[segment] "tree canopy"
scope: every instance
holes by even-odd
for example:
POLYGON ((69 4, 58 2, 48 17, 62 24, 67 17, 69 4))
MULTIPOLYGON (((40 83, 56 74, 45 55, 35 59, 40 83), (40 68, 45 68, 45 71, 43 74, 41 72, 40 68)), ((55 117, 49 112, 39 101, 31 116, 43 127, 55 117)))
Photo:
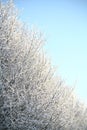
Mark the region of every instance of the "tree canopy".
POLYGON ((49 60, 46 57, 44 52, 43 51, 44 39, 41 33, 36 30, 30 29, 26 27, 27 26, 23 24, 23 22, 19 20, 17 13, 17 9, 16 9, 13 1, 9 1, 6 3, 1 2, 0 5, 0 130, 87 130, 87 107, 79 101, 78 100, 75 95, 72 88, 66 86, 62 80, 58 77, 54 76, 54 69, 51 64, 49 60))

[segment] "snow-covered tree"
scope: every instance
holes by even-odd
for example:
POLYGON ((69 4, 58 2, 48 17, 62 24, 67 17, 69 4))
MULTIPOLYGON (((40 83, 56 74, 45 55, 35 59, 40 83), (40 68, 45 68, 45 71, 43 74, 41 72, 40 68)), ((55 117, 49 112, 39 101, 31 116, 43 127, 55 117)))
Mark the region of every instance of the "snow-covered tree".
POLYGON ((86 130, 87 128, 87 108, 77 100, 73 92, 73 89, 66 86, 60 78, 54 76, 54 68, 52 67, 50 62, 46 57, 42 50, 42 47, 44 43, 44 40, 42 34, 35 30, 31 29, 27 29, 25 25, 18 19, 17 11, 13 2, 11 1, 10 1, 6 3, 1 2, 0 5, 0 130, 86 130))

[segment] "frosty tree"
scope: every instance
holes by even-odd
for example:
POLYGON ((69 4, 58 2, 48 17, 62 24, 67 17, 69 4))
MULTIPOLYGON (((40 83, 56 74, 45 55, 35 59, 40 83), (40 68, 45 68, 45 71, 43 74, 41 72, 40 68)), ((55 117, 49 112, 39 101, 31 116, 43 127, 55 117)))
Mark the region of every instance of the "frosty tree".
POLYGON ((77 100, 74 94, 72 89, 67 87, 58 76, 57 79, 54 75, 54 70, 49 61, 44 54, 41 49, 44 43, 44 40, 42 34, 32 29, 26 29, 25 25, 18 19, 17 12, 14 3, 10 1, 6 3, 1 2, 0 5, 0 130, 87 130, 87 108, 77 100))

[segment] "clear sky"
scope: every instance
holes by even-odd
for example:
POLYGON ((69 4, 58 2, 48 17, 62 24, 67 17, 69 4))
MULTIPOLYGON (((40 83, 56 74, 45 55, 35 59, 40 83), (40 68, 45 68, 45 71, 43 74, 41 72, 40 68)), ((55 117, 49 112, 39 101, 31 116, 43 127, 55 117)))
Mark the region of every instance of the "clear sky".
POLYGON ((26 21, 30 24, 37 26, 45 35, 47 40, 47 43, 45 47, 48 54, 51 58, 52 60, 52 64, 58 66, 58 72, 61 77, 65 80, 67 84, 72 86, 75 85, 76 87, 76 92, 79 97, 84 101, 87 103, 87 0, 14 0, 16 5, 20 9, 24 8, 23 9, 21 16, 22 20, 26 21))

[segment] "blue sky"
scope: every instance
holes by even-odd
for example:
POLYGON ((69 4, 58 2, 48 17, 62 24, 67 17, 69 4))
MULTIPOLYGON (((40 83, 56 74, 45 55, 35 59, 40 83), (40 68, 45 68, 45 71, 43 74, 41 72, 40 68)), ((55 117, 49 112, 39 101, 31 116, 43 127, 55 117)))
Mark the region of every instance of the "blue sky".
POLYGON ((23 8, 23 10, 21 16, 22 20, 28 22, 28 23, 37 27, 44 33, 47 40, 47 44, 45 46, 46 51, 49 56, 51 59, 53 65, 58 66, 58 74, 65 80, 68 85, 72 86, 76 85, 76 93, 81 99, 87 103, 87 1, 85 0, 24 0, 14 0, 15 3, 20 10, 23 8))

